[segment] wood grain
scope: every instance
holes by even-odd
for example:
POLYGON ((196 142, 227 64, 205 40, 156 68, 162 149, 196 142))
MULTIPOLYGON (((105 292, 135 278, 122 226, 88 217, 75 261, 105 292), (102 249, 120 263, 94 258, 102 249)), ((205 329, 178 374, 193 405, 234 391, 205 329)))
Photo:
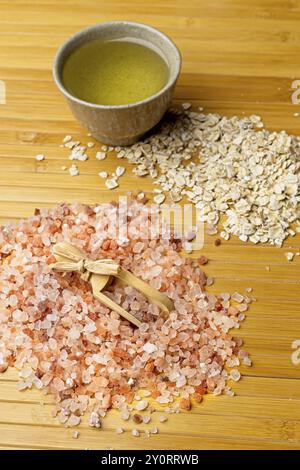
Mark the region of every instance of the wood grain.
MULTIPOLYGON (((67 150, 60 147, 63 136, 69 133, 82 142, 90 141, 85 132, 74 119, 52 80, 51 67, 57 47, 71 34, 81 28, 98 21, 126 19, 152 24, 171 36, 182 50, 183 68, 173 102, 191 101, 194 107, 203 106, 207 112, 241 116, 255 113, 262 116, 267 127, 273 130, 286 129, 289 133, 300 134, 299 107, 291 103, 292 81, 300 77, 300 3, 296 0, 254 0, 249 3, 241 0, 191 0, 187 3, 173 0, 152 0, 150 4, 136 0, 63 0, 16 0, 12 2, 0 0, 0 80, 4 80, 7 88, 7 104, 0 107, 0 223, 28 216, 38 207, 48 207, 63 201, 93 203, 108 201, 140 185, 149 195, 153 189, 150 179, 137 180, 126 161, 126 172, 117 191, 109 192, 97 174, 100 170, 113 171, 118 163, 112 155, 101 163, 95 159, 95 149, 90 151, 91 158, 80 166, 80 176, 72 179, 61 167, 69 164, 67 150), (34 158, 39 152, 46 155, 45 161, 37 163, 34 158)), ((206 237, 203 252, 210 260, 204 271, 215 279, 211 292, 242 291, 250 285, 258 302, 252 304, 246 320, 236 334, 243 338, 253 360, 252 369, 242 369, 245 378, 234 386, 237 397, 208 397, 190 412, 170 417, 166 423, 159 425, 160 435, 151 439, 135 438, 128 432, 117 438, 114 430, 121 423, 114 410, 104 421, 102 430, 96 431, 82 423, 79 440, 72 439, 71 431, 60 426, 50 417, 51 398, 33 390, 21 393, 15 390, 17 374, 13 369, 0 376, 0 449, 82 449, 86 448, 153 449, 300 449, 300 366, 293 365, 291 358, 293 340, 300 339, 300 256, 289 264, 283 254, 287 251, 300 251, 300 234, 286 241, 282 250, 265 245, 254 246, 234 238, 218 247, 214 245, 214 237, 206 237)), ((153 423, 157 421, 159 409, 154 414, 153 423)))

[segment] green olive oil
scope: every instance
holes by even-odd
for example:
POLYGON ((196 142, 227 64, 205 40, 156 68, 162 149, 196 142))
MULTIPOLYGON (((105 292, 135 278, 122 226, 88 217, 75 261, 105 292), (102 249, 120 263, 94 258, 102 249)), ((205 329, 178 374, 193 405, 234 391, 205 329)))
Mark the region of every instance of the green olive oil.
POLYGON ((99 105, 121 105, 134 103, 145 99, 155 94, 166 85, 169 77, 169 72, 167 64, 161 56, 153 50, 136 42, 117 40, 105 41, 97 39, 85 44, 72 53, 64 65, 62 78, 65 86, 70 93, 82 100, 99 105))

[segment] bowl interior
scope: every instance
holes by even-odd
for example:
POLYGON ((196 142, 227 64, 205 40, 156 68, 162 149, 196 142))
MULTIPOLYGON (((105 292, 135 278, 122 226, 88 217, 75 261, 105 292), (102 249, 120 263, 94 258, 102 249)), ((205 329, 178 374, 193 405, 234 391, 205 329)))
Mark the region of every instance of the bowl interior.
POLYGON ((69 93, 66 89, 62 80, 62 73, 64 65, 67 59, 76 49, 89 42, 96 39, 111 40, 120 40, 133 41, 152 49, 162 57, 168 65, 169 71, 169 78, 166 84, 158 93, 162 92, 176 81, 180 70, 181 60, 180 54, 174 43, 165 35, 159 31, 147 25, 138 23, 115 21, 117 22, 100 23, 81 30, 64 43, 57 53, 54 65, 54 77, 57 84, 63 93, 69 95, 69 93))

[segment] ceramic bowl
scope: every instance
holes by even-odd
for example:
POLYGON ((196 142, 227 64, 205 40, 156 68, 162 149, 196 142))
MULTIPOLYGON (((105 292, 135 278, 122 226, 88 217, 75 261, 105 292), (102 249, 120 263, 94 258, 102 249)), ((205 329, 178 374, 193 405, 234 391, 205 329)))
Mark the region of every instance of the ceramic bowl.
POLYGON ((95 138, 103 143, 115 146, 123 146, 130 145, 137 141, 160 121, 170 104, 173 92, 181 67, 181 56, 178 49, 169 37, 156 29, 145 24, 123 21, 112 21, 114 22, 99 23, 79 31, 65 42, 58 51, 54 62, 53 73, 56 84, 66 99, 75 117, 95 138), (142 101, 126 105, 102 105, 90 103, 82 100, 71 94, 64 85, 62 78, 62 73, 65 61, 75 49, 92 40, 100 38, 104 40, 124 39, 131 40, 151 48, 165 59, 169 69, 169 79, 165 86, 155 94, 142 101))

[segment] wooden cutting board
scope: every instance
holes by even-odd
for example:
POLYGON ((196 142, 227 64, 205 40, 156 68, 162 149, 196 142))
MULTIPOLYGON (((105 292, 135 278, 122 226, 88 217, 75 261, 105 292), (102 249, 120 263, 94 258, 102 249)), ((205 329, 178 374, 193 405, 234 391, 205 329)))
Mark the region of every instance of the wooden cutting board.
MULTIPOLYGON (((292 81, 300 77, 300 2, 280 0, 209 0, 192 0, 185 2, 170 0, 152 0, 150 5, 138 0, 64 0, 0 1, 0 79, 6 83, 7 105, 0 105, 0 222, 28 216, 38 207, 48 207, 63 201, 78 201, 90 203, 108 201, 140 186, 149 193, 154 187, 149 179, 137 180, 126 163, 127 172, 116 191, 108 191, 97 174, 101 170, 112 172, 118 164, 113 155, 101 163, 95 159, 95 150, 90 151, 90 161, 79 164, 80 176, 72 178, 60 168, 69 164, 67 150, 59 146, 64 136, 70 134, 83 142, 90 140, 74 119, 52 81, 51 66, 57 47, 70 35, 81 28, 96 22, 126 19, 148 23, 160 29, 172 37, 183 53, 183 69, 175 94, 175 103, 190 101, 195 106, 204 106, 206 111, 229 115, 261 114, 268 128, 275 130, 284 129, 291 133, 300 133, 300 107, 291 103, 292 81), (41 152, 46 156, 45 162, 37 162, 34 157, 41 152)), ((253 368, 242 370, 245 376, 234 388, 238 395, 233 398, 208 396, 201 405, 187 413, 169 417, 167 422, 159 425, 160 435, 150 439, 134 438, 128 431, 119 437, 114 430, 120 423, 117 413, 111 412, 104 421, 102 430, 93 430, 83 423, 78 440, 71 438, 72 431, 59 425, 50 417, 51 401, 35 390, 20 393, 15 390, 17 374, 12 369, 0 377, 0 448, 51 449, 106 449, 171 448, 183 449, 300 448, 300 365, 293 365, 291 358, 293 341, 300 338, 300 256, 289 264, 284 255, 286 251, 300 251, 300 235, 287 240, 283 249, 242 243, 235 238, 215 248, 213 237, 208 238, 202 251, 210 260, 204 270, 217 280, 211 290, 217 292, 242 291, 250 285, 258 301, 253 304, 239 333, 245 340, 245 348, 252 354, 253 368)), ((152 423, 158 422, 156 412, 152 423)), ((132 425, 122 423, 126 430, 132 425)))

